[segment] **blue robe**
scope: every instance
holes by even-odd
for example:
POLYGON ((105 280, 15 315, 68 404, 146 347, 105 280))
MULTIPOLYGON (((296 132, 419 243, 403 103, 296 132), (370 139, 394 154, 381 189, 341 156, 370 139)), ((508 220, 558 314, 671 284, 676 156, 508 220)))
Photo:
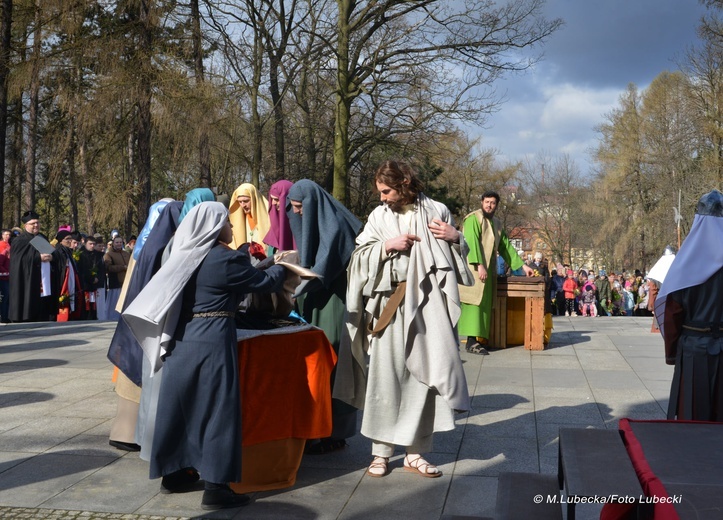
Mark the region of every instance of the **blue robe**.
POLYGON ((181 317, 174 336, 175 346, 165 357, 150 462, 150 478, 157 478, 187 467, 196 468, 204 480, 215 483, 238 482, 241 477, 241 411, 239 390, 236 329, 233 317, 191 318, 191 314, 216 311, 234 311, 247 293, 275 292, 281 289, 285 278, 285 269, 281 266, 273 266, 264 272, 252 267, 248 255, 217 243, 211 250, 184 290, 181 317))
MULTIPOLYGON (((179 222, 179 215, 184 203, 174 201, 166 205, 147 238, 138 258, 128 287, 124 305, 124 311, 145 286, 161 265, 161 259, 164 249, 175 232, 179 222)), ((137 386, 142 386, 142 371, 143 351, 124 320, 120 319, 117 324, 115 332, 110 345, 107 357, 129 379, 137 386)))

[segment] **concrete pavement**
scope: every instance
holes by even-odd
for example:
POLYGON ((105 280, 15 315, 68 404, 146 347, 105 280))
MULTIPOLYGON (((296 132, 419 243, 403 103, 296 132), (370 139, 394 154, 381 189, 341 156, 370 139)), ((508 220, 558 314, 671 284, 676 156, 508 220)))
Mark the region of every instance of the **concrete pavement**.
MULTIPOLYGON (((651 318, 615 318, 555 317, 552 342, 546 351, 533 352, 517 347, 494 351, 488 357, 462 353, 473 403, 471 412, 459 416, 455 431, 436 435, 434 451, 427 457, 445 472, 441 479, 424 479, 402 470, 402 450, 391 460, 392 474, 378 480, 364 475, 370 460, 370 441, 357 434, 345 450, 322 456, 304 456, 295 487, 254 494, 254 502, 245 508, 208 513, 199 508, 202 491, 173 495, 159 495, 160 480, 148 480, 148 465, 134 453, 122 452, 108 446, 108 432, 117 401, 110 378, 112 369, 105 355, 116 324, 105 322, 85 322, 0 325, 0 518, 65 519, 225 518, 361 520, 366 519, 403 519, 438 520, 444 515, 494 516, 497 476, 504 471, 557 473, 557 435, 560 427, 616 428, 618 418, 664 419, 673 367, 665 366, 661 335, 650 333, 651 318)), ((597 518, 600 506, 580 505, 577 518, 597 518)))

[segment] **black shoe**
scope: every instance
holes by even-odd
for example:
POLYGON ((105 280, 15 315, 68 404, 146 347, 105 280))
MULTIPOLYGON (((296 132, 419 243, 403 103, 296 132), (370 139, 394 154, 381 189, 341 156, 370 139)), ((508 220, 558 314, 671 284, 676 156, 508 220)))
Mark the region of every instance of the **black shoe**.
POLYGON ((200 477, 198 472, 192 468, 185 468, 170 474, 163 477, 161 482, 160 493, 164 494, 179 493, 195 490, 195 485, 199 480, 200 477))
POLYGON ((132 452, 137 452, 141 450, 141 448, 138 444, 112 440, 109 440, 109 445, 121 450, 132 452))
POLYGON ((466 345, 466 351, 473 354, 484 355, 489 355, 489 352, 480 342, 476 341, 474 343, 466 345))
POLYGON ((319 455, 329 453, 343 449, 348 446, 348 445, 344 439, 325 438, 317 442, 309 443, 305 446, 304 454, 319 455))
POLYGON ((227 486, 214 489, 205 489, 203 494, 201 506, 203 510, 214 510, 241 507, 249 504, 251 500, 249 496, 244 494, 236 494, 227 486))

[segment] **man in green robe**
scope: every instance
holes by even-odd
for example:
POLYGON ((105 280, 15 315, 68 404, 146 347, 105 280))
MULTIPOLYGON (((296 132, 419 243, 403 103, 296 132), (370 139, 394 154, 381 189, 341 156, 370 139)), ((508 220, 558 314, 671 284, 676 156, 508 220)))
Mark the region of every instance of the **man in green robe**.
POLYGON ((468 263, 472 272, 477 273, 475 286, 470 287, 460 286, 461 314, 458 324, 459 336, 468 336, 466 346, 468 352, 485 355, 489 353, 485 349, 490 333, 491 315, 496 293, 496 276, 497 254, 499 253, 512 270, 522 268, 527 276, 533 276, 533 270, 523 262, 510 242, 499 220, 493 217, 500 199, 498 192, 488 191, 482 195, 481 209, 466 215, 463 224, 463 234, 469 246, 468 263))

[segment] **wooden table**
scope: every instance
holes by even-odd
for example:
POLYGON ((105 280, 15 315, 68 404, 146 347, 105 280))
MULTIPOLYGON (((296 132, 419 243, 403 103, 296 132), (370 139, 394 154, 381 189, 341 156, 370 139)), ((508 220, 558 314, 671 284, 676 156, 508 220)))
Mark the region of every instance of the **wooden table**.
POLYGON ((322 329, 313 329, 299 332, 259 336, 239 341, 238 346, 241 402, 242 406, 242 481, 230 485, 238 493, 286 488, 294 484, 306 440, 328 437, 331 433, 331 374, 336 362, 336 356, 322 329))
POLYGON ((492 315, 490 345, 496 348, 505 348, 509 346, 522 344, 527 350, 544 350, 544 309, 545 287, 544 277, 529 277, 514 276, 505 278, 497 278, 497 293, 492 315))

